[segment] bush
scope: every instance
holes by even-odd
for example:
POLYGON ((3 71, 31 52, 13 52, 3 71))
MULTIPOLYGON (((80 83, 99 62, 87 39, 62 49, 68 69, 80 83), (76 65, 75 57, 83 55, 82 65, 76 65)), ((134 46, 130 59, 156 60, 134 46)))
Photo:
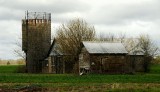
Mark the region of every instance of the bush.
POLYGON ((16 73, 26 73, 26 66, 25 65, 21 65, 17 67, 16 73))
POLYGON ((10 62, 8 60, 7 65, 10 65, 10 62))

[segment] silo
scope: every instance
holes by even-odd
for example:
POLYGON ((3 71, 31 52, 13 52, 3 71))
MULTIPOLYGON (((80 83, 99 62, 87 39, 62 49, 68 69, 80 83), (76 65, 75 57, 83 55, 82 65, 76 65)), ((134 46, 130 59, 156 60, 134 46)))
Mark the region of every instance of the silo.
POLYGON ((27 10, 26 14, 25 19, 22 19, 22 49, 26 54, 26 67, 28 72, 31 73, 38 73, 42 72, 42 67, 43 69, 42 62, 42 61, 46 56, 51 45, 51 15, 50 13, 42 12, 28 12, 27 10))

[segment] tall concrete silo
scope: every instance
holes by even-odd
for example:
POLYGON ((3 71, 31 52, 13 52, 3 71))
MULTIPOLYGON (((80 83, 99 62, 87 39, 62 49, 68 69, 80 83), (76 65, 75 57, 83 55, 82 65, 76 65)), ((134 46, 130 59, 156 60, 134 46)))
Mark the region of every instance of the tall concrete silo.
POLYGON ((42 72, 43 64, 42 66, 42 61, 46 56, 51 45, 51 13, 41 12, 29 12, 27 11, 25 15, 25 19, 22 19, 22 49, 26 54, 26 64, 27 72, 30 73, 38 73, 42 72))

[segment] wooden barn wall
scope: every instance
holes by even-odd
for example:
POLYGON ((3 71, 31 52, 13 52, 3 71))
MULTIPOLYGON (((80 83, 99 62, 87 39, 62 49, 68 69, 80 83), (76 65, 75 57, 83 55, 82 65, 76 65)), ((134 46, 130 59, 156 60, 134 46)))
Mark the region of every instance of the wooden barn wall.
POLYGON ((82 48, 82 50, 79 56, 79 64, 80 68, 89 68, 90 66, 90 56, 86 49, 84 48, 82 48))
POLYGON ((43 73, 48 73, 49 72, 48 69, 48 65, 47 67, 48 61, 49 60, 45 60, 43 61, 42 62, 42 67, 43 65, 42 72, 43 73))
POLYGON ((63 72, 63 62, 61 57, 53 56, 51 56, 47 58, 48 60, 43 61, 42 66, 43 66, 42 71, 44 73, 51 73, 62 74, 63 72))
POLYGON ((73 71, 73 62, 67 61, 69 60, 65 59, 71 56, 51 56, 46 59, 48 60, 43 61, 42 65, 45 67, 42 68, 42 72, 45 73, 61 74, 68 73, 72 73, 73 71))
POLYGON ((141 55, 138 56, 137 54, 137 56, 133 55, 129 57, 131 58, 130 59, 133 64, 132 63, 132 67, 135 71, 136 72, 144 72, 144 69, 145 57, 141 55))
POLYGON ((94 62, 94 65, 91 65, 91 72, 94 73, 112 73, 110 74, 115 73, 128 73, 132 72, 131 63, 128 56, 124 55, 120 55, 116 54, 110 55, 103 54, 101 55, 90 55, 90 59, 91 63, 94 62))

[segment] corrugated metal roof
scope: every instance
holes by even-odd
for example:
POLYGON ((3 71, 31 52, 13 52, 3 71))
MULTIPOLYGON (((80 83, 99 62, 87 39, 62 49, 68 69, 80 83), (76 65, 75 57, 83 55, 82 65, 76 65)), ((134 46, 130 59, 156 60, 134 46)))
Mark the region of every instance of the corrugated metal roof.
POLYGON ((102 53, 107 54, 107 53, 112 54, 117 54, 128 53, 122 43, 114 43, 100 42, 92 42, 86 41, 88 42, 84 41, 83 44, 89 53, 94 54, 104 54, 102 53))

